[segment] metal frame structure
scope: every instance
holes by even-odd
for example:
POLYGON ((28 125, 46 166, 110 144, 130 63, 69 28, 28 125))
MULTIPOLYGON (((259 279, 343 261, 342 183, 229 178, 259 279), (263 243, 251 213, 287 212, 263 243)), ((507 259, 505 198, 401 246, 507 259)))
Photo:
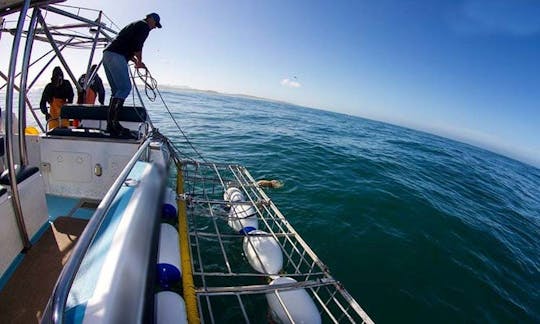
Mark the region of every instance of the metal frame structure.
MULTIPOLYGON (((216 318, 216 314, 227 313, 227 309, 236 309, 242 316, 234 319, 248 323, 262 321, 267 314, 261 314, 257 307, 267 294, 275 294, 285 311, 287 308, 280 296, 280 292, 297 289, 305 289, 312 298, 320 312, 323 322, 345 323, 373 323, 369 317, 355 300, 343 287, 340 282, 331 276, 327 267, 317 256, 286 219, 262 189, 257 186, 249 171, 242 166, 184 161, 182 170, 185 183, 185 194, 180 198, 186 200, 189 225, 189 238, 193 260, 193 272, 201 322, 218 323, 225 319, 216 318), (242 255, 241 248, 245 235, 236 233, 226 224, 230 216, 226 209, 232 204, 223 199, 223 192, 230 186, 238 188, 246 195, 246 202, 255 208, 259 224, 259 228, 277 241, 283 254, 284 263, 279 275, 294 278, 296 283, 276 285, 267 285, 268 281, 277 276, 267 273, 259 273, 253 270, 242 255)), ((289 320, 293 322, 290 314, 287 313, 289 320)), ((248 234, 248 244, 252 244, 250 239, 248 234)))
MULTIPOLYGON (((22 97, 34 115, 34 119, 43 132, 44 129, 30 104, 27 94, 54 60, 58 59, 72 82, 79 91, 87 89, 90 82, 96 73, 89 75, 94 59, 95 49, 104 47, 113 39, 117 32, 117 27, 99 10, 84 9, 85 14, 96 14, 96 19, 81 16, 83 9, 65 6, 61 10, 61 7, 49 5, 50 1, 37 1, 38 5, 34 4, 34 11, 25 31, 26 12, 20 11, 21 24, 14 28, 4 27, 0 28, 0 33, 8 33, 14 36, 12 55, 17 53, 21 37, 27 37, 23 61, 19 68, 19 74, 6 74, 0 71, 0 75, 7 83, 0 86, 0 90, 7 86, 13 81, 20 76, 20 85, 6 91, 6 95, 13 95, 13 89, 23 93, 22 97), (62 52, 66 48, 90 49, 90 55, 87 63, 86 74, 90 76, 81 88, 76 77, 62 52), (30 58, 34 40, 41 41, 51 46, 51 50, 31 62, 30 58), (30 68, 51 54, 52 56, 35 76, 32 81, 28 82, 28 73, 30 68), (70 20, 69 24, 56 25, 48 24, 45 17, 53 15, 70 20), (68 12, 73 9, 76 13, 68 12)), ((6 101, 6 111, 12 106, 6 101)), ((25 122, 25 118, 20 118, 20 124, 25 122)), ((102 61, 94 63, 100 66, 102 61)), ((21 107, 20 103, 18 112, 21 113, 21 107)))
MULTIPOLYGON (((96 19, 82 17, 80 8, 68 7, 63 9, 49 5, 60 1, 4 1, 0 2, 0 16, 2 20, 0 27, 0 35, 7 32, 13 36, 11 54, 7 73, 0 71, 0 77, 7 82, 0 87, 0 91, 5 88, 5 118, 5 139, 7 168, 11 179, 15 179, 18 171, 17 165, 22 167, 28 164, 25 135, 27 106, 41 130, 45 130, 31 105, 28 94, 32 87, 51 63, 56 59, 60 61, 78 91, 83 89, 80 85, 62 52, 66 47, 91 49, 87 67, 87 76, 94 59, 95 48, 106 46, 117 32, 110 19, 106 25, 102 22, 105 17, 101 11, 86 9, 84 12, 97 13, 96 19), (19 119, 18 130, 19 135, 17 143, 12 131, 13 127, 12 113, 14 109, 13 102, 15 91, 19 91, 18 110, 19 119), (45 54, 32 61, 31 58, 35 40, 40 40, 51 45, 52 49, 45 54), (76 22, 68 25, 57 26, 48 24, 44 16, 55 15, 69 19, 76 22), (54 54, 44 65, 31 82, 29 82, 29 72, 31 67, 49 55, 54 54), (8 23, 4 18, 13 13, 18 13, 18 19, 15 27, 7 27, 8 23), (21 40, 26 37, 22 59, 18 64, 21 40), (19 157, 15 156, 15 144, 19 149, 19 157), (33 7, 30 19, 27 20, 29 9, 33 7), (66 10, 76 10, 77 14, 72 13, 66 10), (19 77, 19 86, 15 84, 19 77)), ((17 182, 12 180, 10 184, 13 197, 13 205, 21 238, 25 249, 30 249, 31 243, 25 228, 17 182)), ((91 78, 87 78, 84 87, 88 87, 91 78)), ((95 73, 90 76, 95 77, 95 73)))

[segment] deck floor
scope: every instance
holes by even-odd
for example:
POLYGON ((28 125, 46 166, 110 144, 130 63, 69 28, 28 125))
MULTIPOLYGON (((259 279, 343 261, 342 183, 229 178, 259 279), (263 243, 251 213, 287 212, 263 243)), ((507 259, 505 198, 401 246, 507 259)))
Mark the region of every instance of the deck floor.
POLYGON ((97 201, 82 200, 75 198, 71 198, 63 197, 52 195, 46 195, 46 198, 48 210, 49 220, 54 221, 56 218, 61 216, 79 218, 88 220, 93 214, 98 205, 97 201))
POLYGON ((39 322, 57 279, 77 240, 87 224, 87 220, 69 217, 58 217, 51 225, 36 244, 30 249, 13 275, 0 294, 0 323, 35 323, 39 322))
POLYGON ((24 256, 14 273, 0 292, 0 323, 39 323, 60 272, 68 259, 75 244, 85 227, 89 219, 95 210, 97 203, 90 202, 77 199, 47 195, 47 202, 49 218, 51 225, 24 256))

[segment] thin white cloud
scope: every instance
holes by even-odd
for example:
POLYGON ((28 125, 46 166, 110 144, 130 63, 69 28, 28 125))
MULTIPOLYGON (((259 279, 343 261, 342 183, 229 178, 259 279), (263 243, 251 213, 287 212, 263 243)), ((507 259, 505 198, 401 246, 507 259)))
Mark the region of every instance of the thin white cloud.
POLYGON ((286 87, 293 88, 299 88, 302 86, 298 81, 289 79, 290 78, 286 78, 281 81, 281 85, 286 87))

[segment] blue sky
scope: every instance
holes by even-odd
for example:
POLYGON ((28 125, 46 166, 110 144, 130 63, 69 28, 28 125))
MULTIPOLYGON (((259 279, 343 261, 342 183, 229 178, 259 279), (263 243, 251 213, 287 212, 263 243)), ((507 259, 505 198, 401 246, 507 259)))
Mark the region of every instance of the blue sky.
MULTIPOLYGON (((228 0, 224 1, 186 0, 137 1, 135 7, 132 0, 92 0, 92 7, 100 8, 121 27, 154 11, 161 15, 164 29, 152 31, 145 45, 142 57, 160 84, 184 86, 198 89, 252 95, 384 121, 434 133, 483 147, 540 166, 540 63, 540 1, 463 0, 459 1, 374 1, 312 1, 304 0, 288 1, 228 0)), ((72 5, 88 6, 88 1, 67 1, 72 5)))

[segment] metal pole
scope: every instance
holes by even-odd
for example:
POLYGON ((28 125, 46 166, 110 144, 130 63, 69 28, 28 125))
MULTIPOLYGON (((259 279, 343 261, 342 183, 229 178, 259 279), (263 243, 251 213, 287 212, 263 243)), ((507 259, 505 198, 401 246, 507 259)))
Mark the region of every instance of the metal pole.
POLYGON ((27 37, 23 59, 19 91, 19 141, 20 163, 21 165, 28 165, 28 159, 25 136, 26 120, 26 108, 25 104, 28 75, 28 69, 32 50, 34 33, 37 22, 37 13, 40 9, 35 6, 28 28, 27 37))
POLYGON ((2 17, 0 17, 0 41, 1 39, 3 26, 4 22, 4 18, 2 17))
MULTIPOLYGON (((108 27, 104 24, 100 22, 100 23, 91 20, 71 13, 60 9, 56 7, 48 5, 45 9, 48 11, 53 12, 60 15, 87 23, 94 26, 99 26, 103 28, 103 30, 110 32, 116 35, 117 33, 116 31, 108 27)), ((106 35, 107 38, 111 39, 113 38, 109 36, 102 32, 102 34, 106 35)))
POLYGON ((12 103, 14 87, 14 78, 16 67, 19 46, 26 15, 31 0, 25 0, 23 7, 21 9, 18 21, 16 34, 14 36, 9 67, 6 94, 6 120, 5 124, 6 128, 6 153, 8 164, 10 182, 12 193, 12 201, 19 231, 25 250, 29 249, 31 245, 26 229, 21 206, 16 177, 15 163, 13 154, 12 113, 12 103))
POLYGON ((55 51, 58 58, 62 64, 64 68, 75 85, 78 91, 82 90, 81 86, 78 83, 76 78, 70 68, 59 49, 54 39, 49 30, 43 17, 39 11, 38 13, 38 18, 41 25, 52 47, 55 51))
MULTIPOLYGON (((35 61, 30 64, 29 63, 29 67, 33 66, 35 64, 52 52, 55 50, 50 49, 47 53, 43 54, 40 58, 36 59, 35 61)), ((15 75, 15 79, 16 78, 20 76, 22 72, 19 72, 19 73, 15 75)), ((0 87, 0 90, 4 88, 7 84, 4 84, 4 85, 0 87)))
MULTIPOLYGON (((56 58, 56 52, 55 55, 51 58, 49 60, 42 68, 40 71, 35 77, 28 87, 27 91, 29 91, 40 78, 43 73, 56 58)), ((72 41, 75 37, 71 37, 68 41, 59 48, 60 52, 64 50, 72 41)), ((52 52, 54 52, 54 49, 51 49, 47 54, 47 55, 52 52)))
MULTIPOLYGON (((37 117, 32 107, 32 105, 29 99, 27 93, 25 96, 25 100, 28 107, 30 107, 30 111, 31 111, 34 117, 34 118, 38 125, 41 129, 43 132, 43 127, 41 123, 37 117)), ((3 74, 1 70, 0 73, 0 77, 7 81, 8 79, 7 75, 3 74)), ((18 86, 14 86, 14 88, 15 90, 20 92, 18 86)), ((1 87, 0 90, 2 89, 1 87)), ((28 92, 28 89, 27 90, 28 92)))
POLYGON ((97 72, 97 67, 93 74, 91 74, 91 68, 95 51, 99 37, 101 29, 101 25, 102 11, 100 11, 99 14, 97 21, 99 25, 95 35, 94 40, 89 59, 87 67, 87 70, 83 86, 83 90, 85 91, 88 89, 88 85, 97 72))

